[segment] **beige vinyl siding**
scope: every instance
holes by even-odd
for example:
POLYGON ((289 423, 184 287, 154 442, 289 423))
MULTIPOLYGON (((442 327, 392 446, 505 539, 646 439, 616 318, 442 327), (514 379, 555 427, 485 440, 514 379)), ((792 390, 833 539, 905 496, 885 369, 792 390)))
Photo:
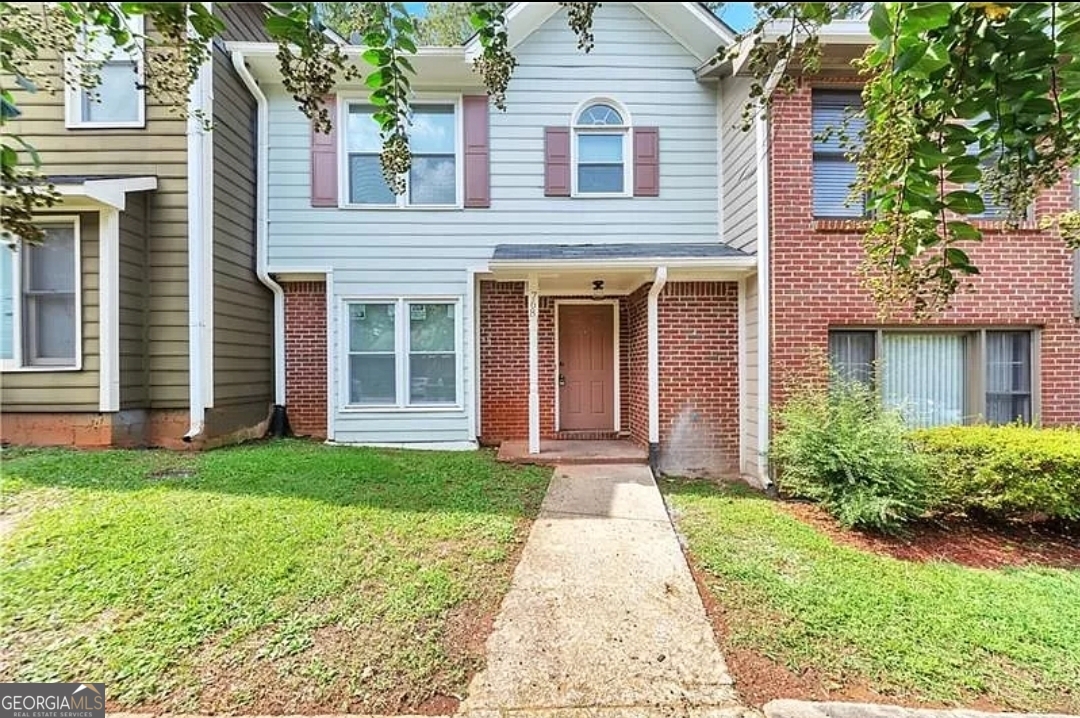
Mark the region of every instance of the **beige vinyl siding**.
MULTIPOLYGON (((46 175, 102 175, 157 176, 158 189, 148 194, 146 235, 149 248, 146 273, 150 288, 147 300, 150 341, 148 357, 150 375, 149 400, 153 408, 187 408, 188 402, 187 228, 186 123, 170 106, 147 94, 146 128, 108 130, 64 128, 64 93, 58 77, 55 83, 59 91, 52 93, 43 90, 32 94, 16 89, 14 93, 22 117, 10 124, 10 131, 20 135, 39 151, 46 175)), ((56 60, 48 58, 38 61, 55 68, 56 60)))
POLYGON ((744 293, 745 320, 744 335, 745 346, 743 404, 741 408, 742 428, 741 442, 743 447, 744 464, 741 472, 752 477, 760 477, 762 463, 758 451, 759 432, 758 413, 760 402, 759 377, 759 357, 758 346, 761 318, 759 310, 757 275, 743 279, 744 293))
POLYGON ((149 402, 149 364, 147 352, 149 282, 147 277, 148 247, 146 232, 147 220, 146 215, 147 195, 143 193, 128 194, 125 211, 120 214, 119 255, 120 305, 119 309, 120 389, 120 409, 145 408, 149 402))
MULTIPOLYGON (((0 404, 5 412, 56 412, 97 411, 99 407, 99 273, 99 214, 95 212, 80 212, 80 250, 79 265, 81 278, 82 366, 79 371, 48 371, 4 372, 0 378, 0 404)), ((52 213, 68 217, 75 213, 52 213)), ((47 220, 50 215, 42 213, 41 218, 47 220)))
POLYGON ((751 253, 756 253, 757 229, 757 171, 756 134, 753 128, 748 131, 742 131, 742 114, 748 100, 752 79, 743 77, 723 79, 721 118, 723 178, 722 182, 724 242, 738 249, 751 253))
POLYGON ((216 49, 214 56, 214 204, 214 408, 210 420, 216 433, 264 420, 273 399, 273 330, 272 295, 256 276, 255 103, 235 72, 226 53, 216 49), (237 422, 233 428, 221 424, 237 422))

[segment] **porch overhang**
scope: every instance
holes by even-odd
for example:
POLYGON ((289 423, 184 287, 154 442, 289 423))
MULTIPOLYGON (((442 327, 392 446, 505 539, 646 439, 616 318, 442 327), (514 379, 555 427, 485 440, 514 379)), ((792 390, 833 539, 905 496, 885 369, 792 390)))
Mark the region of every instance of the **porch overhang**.
POLYGON ((65 207, 83 201, 122 211, 126 209, 126 197, 129 192, 139 192, 155 190, 158 185, 158 178, 154 176, 89 176, 58 175, 46 177, 61 196, 65 207))
POLYGON ((756 257, 725 245, 714 243, 659 243, 655 244, 588 244, 566 245, 506 244, 497 245, 486 270, 492 278, 502 281, 535 282, 537 292, 547 295, 595 295, 598 281, 603 296, 617 296, 629 294, 645 283, 652 282, 659 267, 666 267, 668 281, 736 281, 754 272, 757 265, 756 257))

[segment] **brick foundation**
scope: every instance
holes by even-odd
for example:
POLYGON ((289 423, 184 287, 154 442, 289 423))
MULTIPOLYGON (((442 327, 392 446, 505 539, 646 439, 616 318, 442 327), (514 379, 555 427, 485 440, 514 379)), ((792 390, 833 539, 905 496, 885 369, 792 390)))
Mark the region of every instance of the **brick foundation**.
POLYGON ((297 435, 325 439, 327 435, 327 341, 326 284, 322 282, 289 282, 281 284, 285 292, 286 409, 292 431, 297 435))
MULTIPOLYGON (((829 326, 879 324, 875 307, 855 273, 862 259, 861 234, 838 221, 816 222, 812 216, 812 167, 811 86, 803 85, 793 95, 778 94, 772 109, 771 207, 772 211, 770 262, 772 277, 772 405, 784 401, 785 385, 821 374, 816 359, 826 351, 829 326)), ((1021 326, 1041 328, 1041 419, 1045 425, 1080 423, 1080 325, 1071 312, 1072 256, 1058 235, 1033 228, 1014 230, 986 229, 982 244, 965 248, 982 273, 973 278, 974 292, 956 295, 949 310, 940 317, 922 324, 933 326, 1021 326)), ((1067 180, 1038 198, 1035 208, 1035 219, 1068 209, 1073 190, 1067 180)), ((891 325, 915 325, 909 319, 891 325)))
POLYGON ((658 300, 660 433, 659 469, 664 473, 682 475, 721 475, 737 470, 739 457, 738 329, 738 290, 735 282, 676 282, 665 285, 658 300))
POLYGON ((188 443, 182 440, 189 427, 189 413, 185 410, 128 410, 114 413, 83 412, 33 413, 4 413, 0 418, 0 441, 6 444, 33 446, 71 446, 83 448, 103 448, 112 446, 125 448, 156 447, 182 450, 187 449, 206 448, 203 442, 188 443))

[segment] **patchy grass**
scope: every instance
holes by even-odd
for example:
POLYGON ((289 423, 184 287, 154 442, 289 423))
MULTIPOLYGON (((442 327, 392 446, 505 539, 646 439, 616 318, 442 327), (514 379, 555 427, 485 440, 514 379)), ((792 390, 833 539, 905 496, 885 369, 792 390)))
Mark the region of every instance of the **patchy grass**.
POLYGON ((679 480, 662 482, 666 497, 713 598, 722 606, 727 633, 721 639, 731 650, 750 650, 787 668, 790 675, 817 674, 828 692, 843 696, 845 685, 857 688, 851 695, 870 694, 905 703, 948 704, 974 703, 983 707, 1080 713, 1080 571, 1038 567, 980 570, 942 562, 907 562, 836 543, 818 528, 805 524, 768 499, 745 488, 679 480))
POLYGON ((193 454, 150 451, 21 450, 4 452, 0 517, 7 527, 0 539, 0 681, 94 680, 107 682, 111 706, 189 712, 350 712, 416 709, 435 697, 460 695, 482 656, 486 625, 508 585, 514 557, 546 488, 548 471, 497 464, 489 453, 410 452, 329 447, 290 440, 193 454))

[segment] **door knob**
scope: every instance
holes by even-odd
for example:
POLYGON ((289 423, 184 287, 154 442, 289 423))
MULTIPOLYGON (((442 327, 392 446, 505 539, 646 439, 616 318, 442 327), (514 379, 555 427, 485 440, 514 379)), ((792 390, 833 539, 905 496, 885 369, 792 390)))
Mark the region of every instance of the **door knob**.
POLYGON ((566 380, 564 375, 559 373, 558 378, 558 383, 560 387, 565 386, 566 380))

